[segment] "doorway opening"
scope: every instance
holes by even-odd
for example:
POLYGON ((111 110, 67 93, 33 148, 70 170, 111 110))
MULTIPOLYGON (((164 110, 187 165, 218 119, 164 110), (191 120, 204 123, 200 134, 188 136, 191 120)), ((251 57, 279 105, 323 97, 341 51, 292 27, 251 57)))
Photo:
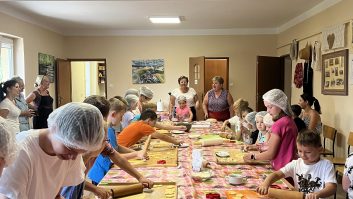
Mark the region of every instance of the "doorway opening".
POLYGON ((81 102, 87 97, 91 95, 98 95, 107 97, 107 82, 106 63, 106 59, 73 59, 63 60, 57 59, 57 86, 56 90, 57 102, 57 108, 67 103, 72 102, 81 102))

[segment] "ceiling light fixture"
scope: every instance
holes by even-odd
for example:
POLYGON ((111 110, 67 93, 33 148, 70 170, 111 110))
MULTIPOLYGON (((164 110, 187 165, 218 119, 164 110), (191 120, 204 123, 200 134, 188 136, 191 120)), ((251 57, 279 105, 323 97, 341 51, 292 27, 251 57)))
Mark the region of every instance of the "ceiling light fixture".
POLYGON ((180 23, 181 21, 179 16, 152 16, 148 18, 150 19, 149 20, 153 23, 162 23, 173 24, 180 23))

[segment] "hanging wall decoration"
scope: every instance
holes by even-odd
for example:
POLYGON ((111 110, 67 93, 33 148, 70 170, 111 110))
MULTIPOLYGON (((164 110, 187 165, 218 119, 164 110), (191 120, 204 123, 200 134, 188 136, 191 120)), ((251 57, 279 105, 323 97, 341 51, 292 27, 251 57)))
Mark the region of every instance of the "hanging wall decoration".
POLYGON ((338 25, 332 26, 327 28, 322 31, 322 50, 325 51, 334 49, 338 48, 342 48, 345 47, 345 24, 340 24, 338 25))
POLYGON ((322 57, 322 94, 329 95, 348 95, 348 49, 344 49, 346 50, 343 50, 331 53, 325 54, 322 57))
POLYGON ((50 83, 53 83, 55 78, 55 58, 54 56, 42 53, 38 53, 38 57, 39 71, 38 75, 46 75, 49 77, 50 83))
POLYGON ((133 84, 150 84, 163 83, 165 82, 164 67, 164 59, 149 59, 147 60, 132 60, 132 80, 133 84))

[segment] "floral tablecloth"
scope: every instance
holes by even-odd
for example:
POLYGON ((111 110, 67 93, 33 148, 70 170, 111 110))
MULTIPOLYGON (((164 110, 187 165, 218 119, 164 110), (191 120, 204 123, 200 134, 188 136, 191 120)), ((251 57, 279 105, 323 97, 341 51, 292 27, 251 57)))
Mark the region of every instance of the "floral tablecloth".
MULTIPOLYGON (((243 190, 255 189, 271 171, 271 165, 223 165, 218 169, 212 171, 213 175, 209 180, 202 182, 194 181, 191 176, 192 172, 191 165, 191 154, 193 148, 201 148, 201 146, 194 144, 195 140, 190 139, 186 134, 174 135, 179 139, 180 139, 189 144, 189 148, 178 148, 178 167, 153 167, 137 168, 137 170, 147 178, 155 182, 176 182, 178 189, 178 198, 182 199, 201 198, 205 198, 206 193, 215 192, 220 194, 222 198, 226 198, 225 191, 228 190, 236 190, 245 189, 243 190), (247 183, 235 186, 228 183, 225 177, 233 173, 240 174, 247 179, 247 183)), ((137 180, 118 168, 114 167, 107 174, 101 182, 101 184, 128 183, 137 182, 137 180)), ((202 147, 204 160, 215 161, 215 158, 212 151, 213 148, 228 147, 240 148, 241 143, 226 142, 221 146, 202 147)), ((198 129, 194 129, 191 131, 203 134, 215 134, 219 133, 221 123, 216 123, 211 125, 211 128, 198 129)), ((281 180, 275 183, 280 188, 286 188, 286 186, 281 180)))

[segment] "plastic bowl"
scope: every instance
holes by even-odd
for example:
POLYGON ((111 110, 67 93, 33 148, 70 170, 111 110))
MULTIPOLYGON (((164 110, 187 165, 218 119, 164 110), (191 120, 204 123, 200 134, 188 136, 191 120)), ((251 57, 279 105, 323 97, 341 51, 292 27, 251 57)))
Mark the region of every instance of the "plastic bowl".
POLYGON ((179 126, 185 126, 187 128, 186 132, 189 132, 192 126, 192 124, 187 122, 179 122, 174 125, 179 126))

